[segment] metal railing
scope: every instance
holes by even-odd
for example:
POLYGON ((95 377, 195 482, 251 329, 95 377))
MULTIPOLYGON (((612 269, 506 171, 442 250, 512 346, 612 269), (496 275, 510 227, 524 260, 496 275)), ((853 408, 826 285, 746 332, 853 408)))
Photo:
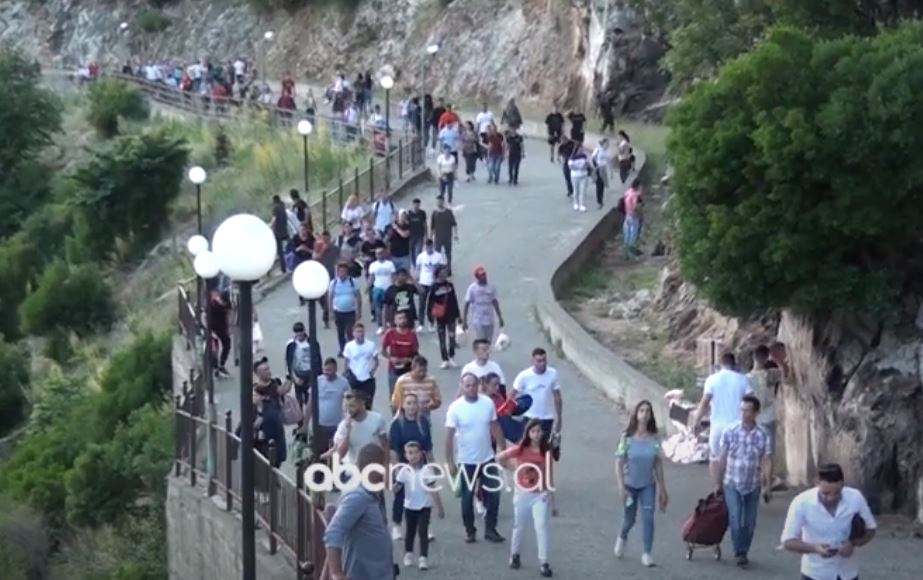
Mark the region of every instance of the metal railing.
MULTIPOLYGON (((275 554, 281 549, 295 560, 299 579, 327 580, 323 534, 328 521, 322 510, 315 509, 307 492, 279 469, 272 467, 276 451, 270 443, 267 455, 255 450, 256 520, 266 534, 270 553, 275 554)), ((209 496, 223 498, 223 508, 230 512, 240 508, 241 494, 239 459, 240 437, 234 433, 232 411, 225 412, 223 425, 212 423, 194 413, 196 394, 190 390, 175 400, 175 448, 174 477, 188 479, 190 486, 204 488, 209 496), (210 477, 207 459, 209 455, 214 459, 210 477)), ((303 481, 304 467, 302 463, 297 470, 296 481, 303 481)))

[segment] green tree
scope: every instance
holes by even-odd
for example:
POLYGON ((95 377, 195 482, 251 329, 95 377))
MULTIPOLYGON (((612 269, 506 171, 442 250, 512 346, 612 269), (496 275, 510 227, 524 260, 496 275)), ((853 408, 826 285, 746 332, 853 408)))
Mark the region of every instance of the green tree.
POLYGON ((147 103, 138 88, 118 80, 104 79, 91 85, 89 93, 89 108, 87 114, 88 121, 96 130, 99 135, 104 138, 111 138, 119 133, 119 119, 138 120, 145 120, 149 114, 149 109, 147 103))
POLYGON ((169 217, 169 204, 178 195, 188 157, 188 149, 184 140, 175 138, 162 131, 139 135, 123 136, 113 141, 111 145, 98 152, 90 162, 75 173, 74 178, 77 185, 68 203, 77 209, 75 232, 77 245, 89 259, 102 260, 113 254, 116 239, 125 243, 127 257, 133 257, 157 243, 169 217))
POLYGON ((86 336, 98 330, 108 329, 115 320, 115 304, 111 288, 99 267, 91 263, 72 266, 59 259, 48 267, 42 275, 34 292, 29 295, 20 306, 20 314, 25 334, 46 335, 59 330, 73 331, 80 336, 86 336))
POLYGON ((0 435, 7 433, 17 426, 24 418, 28 402, 26 395, 26 390, 29 385, 29 352, 21 346, 3 341, 0 335, 0 435))
POLYGON ((33 511, 4 496, 0 496, 0 569, 5 580, 41 580, 46 578, 51 552, 51 545, 41 517, 33 511))
POLYGON ((40 86, 41 76, 38 63, 26 59, 19 51, 8 48, 0 48, 0 77, 3 81, 0 85, 0 136, 0 166, 5 174, 13 173, 23 161, 33 159, 40 150, 50 144, 53 136, 61 127, 60 103, 51 92, 40 86))
POLYGON ((923 227, 923 174, 915 157, 923 145, 923 48, 923 26, 915 22, 872 38, 848 37, 833 41, 820 41, 794 29, 776 29, 752 52, 727 65, 714 83, 698 85, 670 115, 670 150, 674 165, 680 260, 685 274, 719 307, 732 313, 751 312, 768 307, 792 307, 804 310, 850 308, 881 313, 894 309, 899 292, 920 274, 919 249, 923 227))

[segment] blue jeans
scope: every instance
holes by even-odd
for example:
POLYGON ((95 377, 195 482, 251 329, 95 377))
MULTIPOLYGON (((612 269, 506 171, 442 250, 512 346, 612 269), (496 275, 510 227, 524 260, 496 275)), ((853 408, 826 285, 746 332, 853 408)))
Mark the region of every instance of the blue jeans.
POLYGON ((384 322, 383 307, 384 304, 385 290, 373 286, 372 291, 372 309, 374 314, 374 318, 379 327, 383 326, 384 322))
POLYGON ((644 553, 651 554, 654 540, 654 519, 657 493, 656 482, 642 488, 626 487, 632 501, 630 505, 625 505, 622 525, 620 533, 621 540, 627 540, 629 533, 636 521, 637 510, 640 504, 642 512, 643 536, 643 547, 644 553))
POLYGON ((751 546, 757 520, 757 514, 761 493, 760 486, 748 493, 742 495, 733 484, 725 484, 725 500, 728 508, 729 524, 735 556, 743 556, 747 555, 751 546))
POLYGON ((640 221, 637 217, 631 216, 626 216, 623 221, 622 227, 623 233, 623 239, 626 255, 628 254, 629 250, 633 248, 637 242, 640 232, 640 221))
POLYGON ((502 474, 499 466, 492 461, 480 465, 470 464, 461 464, 461 468, 467 475, 459 473, 459 484, 461 488, 461 502, 463 523, 467 533, 472 534, 476 533, 474 507, 473 502, 479 484, 485 483, 490 490, 481 485, 481 496, 486 510, 485 519, 486 530, 496 530, 500 500, 500 489, 494 489, 498 486, 497 479, 502 474), (489 474, 490 478, 485 479, 485 474, 489 474), (472 485, 467 485, 470 480, 472 485))
POLYGON ((489 182, 498 183, 500 178, 501 167, 503 161, 503 157, 499 155, 489 155, 487 162, 489 182))

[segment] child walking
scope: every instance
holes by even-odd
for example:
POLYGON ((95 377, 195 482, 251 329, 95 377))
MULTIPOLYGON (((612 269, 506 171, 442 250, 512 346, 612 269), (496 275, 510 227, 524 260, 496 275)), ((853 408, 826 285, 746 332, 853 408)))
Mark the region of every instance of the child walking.
POLYGON ((420 570, 428 569, 429 524, 433 507, 436 508, 437 515, 441 520, 446 516, 438 491, 430 491, 438 480, 431 466, 426 463, 424 451, 419 443, 412 441, 406 444, 404 449, 407 465, 399 470, 396 476, 397 484, 404 496, 404 518, 406 522, 404 567, 413 566, 415 537, 419 536, 420 550, 417 564, 420 570))
POLYGON ((543 432, 541 422, 536 419, 530 419, 526 426, 524 435, 519 444, 509 448, 498 455, 496 460, 505 468, 513 470, 516 482, 514 498, 514 525, 511 542, 510 568, 518 570, 521 566, 519 550, 527 518, 531 517, 535 531, 541 577, 552 577, 553 573, 548 561, 550 502, 550 493, 553 489, 552 466, 553 462, 550 445, 543 432))

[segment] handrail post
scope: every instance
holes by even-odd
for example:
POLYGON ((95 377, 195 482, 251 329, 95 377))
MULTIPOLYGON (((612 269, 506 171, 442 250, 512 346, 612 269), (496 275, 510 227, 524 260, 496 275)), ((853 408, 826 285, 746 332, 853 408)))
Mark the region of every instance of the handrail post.
POLYGON ((175 409, 174 414, 175 424, 174 428, 175 432, 174 438, 175 442, 175 455, 174 476, 179 478, 181 471, 181 460, 183 439, 181 427, 182 417, 180 413, 182 405, 182 400, 180 395, 175 395, 175 409))
MULTIPOLYGON (((354 169, 354 192, 357 198, 361 197, 360 196, 360 173, 357 165, 354 169)), ((342 213, 342 207, 341 210, 342 213)))
POLYGON ((275 441, 270 440, 269 445, 269 465, 267 466, 269 471, 268 479, 269 487, 269 550, 272 555, 276 554, 277 550, 276 530, 278 526, 277 518, 278 500, 276 473, 274 466, 276 463, 276 457, 278 452, 275 445, 275 441))
POLYGON ((296 524, 297 528, 296 537, 296 567, 299 572, 298 578, 303 578, 300 572, 302 564, 308 559, 307 543, 311 534, 306 534, 308 522, 305 501, 305 497, 302 492, 306 462, 300 461, 296 466, 295 488, 296 492, 296 524))
POLYGON ((403 164, 404 160, 403 155, 403 139, 399 139, 398 156, 398 178, 400 182, 403 178, 403 164))
POLYGON ((322 197, 322 226, 321 231, 327 230, 328 226, 327 203, 327 193, 326 191, 322 197))
POLYGON ((341 215, 343 210, 344 204, 344 185, 342 175, 339 176, 338 183, 338 195, 339 213, 336 215, 341 215))
POLYGON ((369 199, 370 203, 374 202, 375 196, 374 188, 375 183, 374 176, 374 158, 370 157, 369 162, 369 187, 370 197, 369 199))
MULTIPOLYGON (((196 477, 197 457, 196 448, 197 424, 194 413, 190 413, 189 443, 190 449, 190 484, 193 488, 196 484, 197 476, 196 477)), ((194 391, 191 395, 192 407, 194 410, 196 402, 196 394, 194 391)))
POLYGON ((225 445, 226 457, 224 473, 225 482, 226 510, 230 512, 233 508, 233 472, 232 468, 233 460, 233 433, 232 410, 227 410, 225 414, 225 445))

